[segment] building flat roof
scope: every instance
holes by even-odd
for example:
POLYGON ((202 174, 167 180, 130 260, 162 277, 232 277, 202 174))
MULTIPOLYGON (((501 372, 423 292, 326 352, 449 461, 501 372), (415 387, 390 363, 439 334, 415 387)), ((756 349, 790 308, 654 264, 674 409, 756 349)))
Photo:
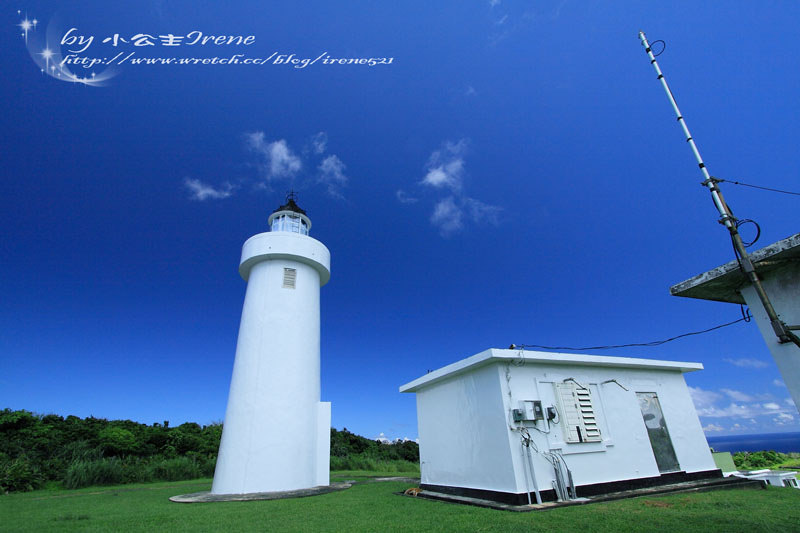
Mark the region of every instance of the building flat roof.
POLYGON ((415 392, 420 389, 462 373, 496 362, 513 361, 525 364, 554 364, 572 366, 592 366, 643 369, 689 372, 703 369, 703 365, 699 363, 656 360, 622 357, 530 351, 523 351, 516 349, 489 349, 431 372, 404 385, 399 388, 400 392, 415 392))
MULTIPOLYGON (((670 287, 671 295, 739 304, 746 303, 739 291, 744 286, 749 283, 741 271, 737 259, 729 262, 670 287)), ((750 253, 751 260, 754 264, 759 274, 764 274, 781 266, 787 262, 800 260, 800 232, 787 238, 750 253)))

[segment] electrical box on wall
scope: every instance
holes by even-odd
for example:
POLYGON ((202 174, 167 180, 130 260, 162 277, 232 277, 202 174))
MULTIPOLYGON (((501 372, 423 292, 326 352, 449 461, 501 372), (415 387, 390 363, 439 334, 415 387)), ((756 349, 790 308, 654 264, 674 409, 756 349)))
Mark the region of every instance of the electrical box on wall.
POLYGON ((544 412, 542 402, 537 400, 524 400, 519 402, 519 408, 512 411, 514 421, 531 421, 544 420, 544 412))

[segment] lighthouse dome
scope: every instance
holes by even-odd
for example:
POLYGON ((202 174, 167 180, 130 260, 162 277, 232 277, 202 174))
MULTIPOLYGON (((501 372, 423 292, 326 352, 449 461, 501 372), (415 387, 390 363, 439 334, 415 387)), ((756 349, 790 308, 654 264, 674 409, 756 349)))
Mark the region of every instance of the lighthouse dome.
POLYGON ((270 216, 268 220, 270 231, 274 232, 279 231, 297 233, 304 235, 308 235, 311 226, 311 222, 305 211, 298 206, 296 202, 296 194, 292 192, 287 195, 285 204, 277 208, 270 216))

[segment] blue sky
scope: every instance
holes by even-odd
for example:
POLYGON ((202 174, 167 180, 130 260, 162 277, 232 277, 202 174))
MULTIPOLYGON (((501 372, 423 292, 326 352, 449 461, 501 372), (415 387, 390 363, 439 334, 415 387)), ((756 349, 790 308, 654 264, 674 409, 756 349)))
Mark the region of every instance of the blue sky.
MULTIPOLYGON (((731 247, 670 107, 636 35, 667 41, 659 61, 713 176, 797 191, 800 73, 787 49, 800 21, 800 4, 785 2, 520 2, 487 0, 434 2, 139 2, 134 6, 93 2, 67 7, 54 2, 4 3, 1 38, 6 64, 2 87, 0 339, 0 406, 41 412, 171 423, 220 421, 224 415, 245 285, 237 273, 241 244, 266 228, 267 217, 293 187, 313 222, 312 234, 332 251, 332 279, 322 290, 322 399, 333 403, 333 425, 367 436, 417 437, 415 398, 397 393, 398 386, 434 369, 484 350, 516 343, 577 346, 646 342, 714 326, 739 317, 734 305, 671 297, 669 286, 732 259, 731 247), (272 62, 260 65, 121 65, 114 69, 69 67, 79 77, 106 78, 103 87, 69 82, 41 73, 43 44, 66 56, 71 45, 58 42, 69 29, 94 41, 78 56, 176 58, 249 57, 393 58, 389 65, 315 64, 302 68, 272 62), (158 35, 255 35, 252 45, 163 45, 158 35), (135 47, 132 36, 153 34, 154 47, 135 47), (20 23, 26 16, 38 24, 28 31, 28 52, 20 23)), ((707 370, 686 375, 708 434, 800 430, 798 414, 753 322, 649 348, 594 352, 612 355, 702 362, 707 370)), ((757 248, 796 233, 797 197, 722 185, 736 215, 757 220, 763 230, 757 248)))

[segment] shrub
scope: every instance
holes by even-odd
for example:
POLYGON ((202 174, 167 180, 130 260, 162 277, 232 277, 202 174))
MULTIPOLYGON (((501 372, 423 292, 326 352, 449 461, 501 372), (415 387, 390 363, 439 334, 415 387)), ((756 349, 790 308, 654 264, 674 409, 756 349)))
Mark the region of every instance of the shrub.
POLYGON ((216 461, 215 457, 171 457, 157 456, 149 458, 142 458, 130 456, 124 458, 114 457, 89 460, 74 460, 67 470, 64 479, 64 487, 71 489, 95 485, 107 485, 140 482, 163 481, 178 481, 213 476, 216 461))
POLYGON ((82 460, 74 461, 68 468, 65 475, 64 482, 65 487, 71 489, 95 485, 109 485, 123 483, 125 479, 124 469, 122 460, 116 457, 111 457, 94 460, 82 460))
POLYGON ((31 491, 42 486, 45 480, 35 465, 25 456, 21 456, 12 460, 6 459, 0 459, 0 492, 4 493, 14 491, 31 491))
POLYGON ((419 463, 403 460, 378 460, 362 455, 351 455, 345 457, 331 456, 330 461, 330 470, 359 470, 372 471, 395 472, 419 472, 419 463))
POLYGON ((767 468, 773 467, 784 462, 788 459, 788 455, 773 451, 760 451, 756 452, 738 452, 733 455, 734 462, 737 468, 747 470, 767 468))
POLYGON ((124 455, 137 452, 139 448, 139 443, 133 433, 129 430, 119 427, 109 426, 100 431, 98 434, 101 444, 105 452, 110 455, 124 455))
POLYGON ((160 458, 151 462, 148 466, 150 473, 150 479, 154 480, 169 481, 175 481, 200 478, 203 477, 203 472, 197 461, 187 457, 177 457, 173 458, 160 458))

